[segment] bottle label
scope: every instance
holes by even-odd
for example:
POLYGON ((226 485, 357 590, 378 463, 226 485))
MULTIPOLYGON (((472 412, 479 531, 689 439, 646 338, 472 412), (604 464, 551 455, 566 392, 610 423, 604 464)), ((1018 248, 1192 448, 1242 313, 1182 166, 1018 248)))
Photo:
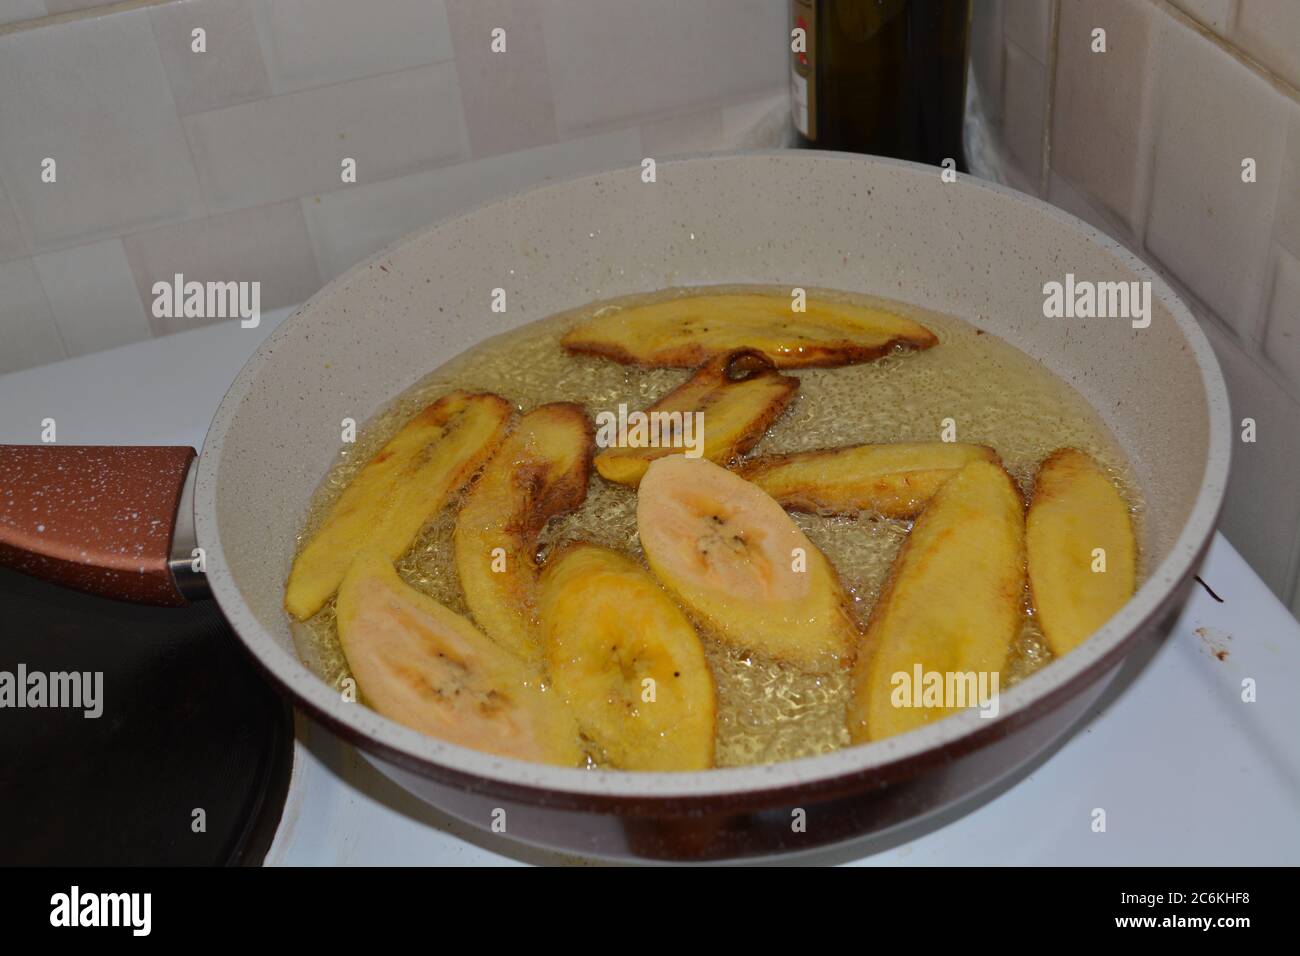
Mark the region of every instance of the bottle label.
POLYGON ((796 127, 803 136, 811 140, 816 140, 816 72, 815 68, 816 6, 815 0, 791 0, 791 97, 793 120, 796 127))

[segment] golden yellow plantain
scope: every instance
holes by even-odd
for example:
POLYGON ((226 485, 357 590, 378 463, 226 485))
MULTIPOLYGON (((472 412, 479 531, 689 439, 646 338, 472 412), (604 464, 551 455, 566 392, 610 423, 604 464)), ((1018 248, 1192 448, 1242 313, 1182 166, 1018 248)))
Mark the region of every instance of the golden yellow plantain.
POLYGON ((543 690, 537 673, 485 637, 465 618, 405 584, 382 552, 365 552, 354 561, 339 590, 337 623, 340 642, 363 702, 385 716, 425 734, 480 751, 532 761, 578 766, 582 759, 576 726, 554 692, 543 690))
POLYGON ((904 689, 914 682, 918 667, 923 675, 974 674, 986 675, 985 689, 991 688, 991 674, 1001 672, 1010 647, 1022 623, 1025 556, 1023 502, 1008 474, 997 464, 977 460, 965 466, 940 488, 916 521, 893 566, 889 580, 872 613, 853 671, 853 696, 848 709, 848 728, 853 741, 877 740, 940 719, 955 711, 954 707, 899 706, 913 702, 904 689), (903 675, 910 684, 902 684, 896 675, 903 675))
MULTIPOLYGON (((725 466, 753 446, 793 399, 799 385, 798 378, 781 375, 763 353, 746 350, 719 356, 709 361, 682 385, 666 394, 646 410, 651 426, 657 421, 672 422, 680 437, 692 412, 703 413, 702 456, 725 466)), ((682 447, 608 447, 595 457, 596 470, 608 480, 636 487, 652 459, 682 452, 682 447)), ((696 442, 701 436, 691 435, 696 442)))
POLYGON ((1037 475, 1027 519, 1028 573, 1032 598, 1039 624, 1053 653, 1060 656, 1075 648, 1103 624, 1132 596, 1136 585, 1136 544, 1128 508, 1116 488, 1091 458, 1074 448, 1058 449, 1042 463, 1037 475))
POLYGON ((937 442, 904 442, 885 444, 870 444, 759 457, 743 463, 736 472, 761 488, 789 510, 826 514, 850 514, 862 511, 875 512, 888 518, 914 518, 943 483, 971 460, 999 461, 995 450, 983 445, 937 442))
POLYGON ((295 617, 303 621, 316 613, 335 592, 354 557, 364 549, 375 548, 394 561, 409 548, 422 527, 477 470, 504 435, 511 412, 510 404, 496 395, 457 391, 446 395, 412 418, 354 477, 295 560, 286 586, 285 607, 295 617))
POLYGON ((690 295, 646 305, 625 308, 592 317, 578 324, 561 339, 570 351, 604 356, 620 363, 660 367, 692 367, 740 348, 764 352, 779 368, 834 367, 871 361, 898 347, 925 349, 937 344, 938 338, 922 325, 886 310, 808 298, 804 312, 794 312, 789 296, 748 293, 690 295))
POLYGON ((597 744, 615 767, 626 770, 664 771, 705 769, 713 764, 716 703, 712 677, 694 627, 654 579, 633 561, 609 549, 583 543, 570 546, 549 558, 540 578, 539 605, 548 668, 555 690, 568 705, 583 736, 597 744))
POLYGON ((842 664, 850 653, 856 633, 848 611, 848 599, 832 565, 773 499, 756 486, 708 461, 676 455, 652 461, 639 488, 637 510, 637 532, 651 568, 660 581, 725 641, 815 672, 826 672, 842 664))
POLYGON ((537 631, 535 596, 537 569, 535 557, 538 537, 549 519, 576 509, 586 498, 591 460, 593 429, 582 407, 571 403, 551 403, 537 408, 524 415, 496 452, 468 493, 458 515, 454 532, 455 563, 466 603, 479 627, 502 646, 527 661, 540 662, 542 650, 537 631))

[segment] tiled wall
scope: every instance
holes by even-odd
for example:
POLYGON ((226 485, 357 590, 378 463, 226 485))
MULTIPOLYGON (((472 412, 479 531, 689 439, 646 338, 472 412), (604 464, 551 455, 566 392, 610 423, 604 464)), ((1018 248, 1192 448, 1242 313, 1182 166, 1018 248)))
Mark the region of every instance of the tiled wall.
MULTIPOLYGON (((1257 420, 1257 442, 1233 444, 1233 472, 1222 528, 1274 591, 1300 616, 1300 92, 1300 0, 977 0, 972 28, 973 95, 989 150, 976 158, 976 168, 1068 209, 1127 244, 1163 272, 1197 312, 1226 372, 1238 431, 1244 417, 1257 420), (1105 29, 1106 52, 1093 52, 1093 30, 1105 29), (1243 183, 1243 160, 1255 160, 1256 181, 1243 183)), ((1151 388, 1160 388, 1156 369, 1151 388)))
POLYGON ((193 327, 195 319, 157 319, 151 313, 153 283, 183 272, 187 280, 260 280, 262 310, 300 302, 357 260, 433 219, 524 185, 675 152, 785 143, 787 132, 786 0, 709 0, 706 17, 691 0, 283 0, 0 0, 0 373, 193 327), (342 159, 356 160, 357 183, 342 182, 342 159), (490 51, 493 29, 505 29, 505 53, 490 51), (192 51, 194 29, 206 30, 206 52, 192 51), (44 159, 55 159, 56 182, 42 181, 44 159))

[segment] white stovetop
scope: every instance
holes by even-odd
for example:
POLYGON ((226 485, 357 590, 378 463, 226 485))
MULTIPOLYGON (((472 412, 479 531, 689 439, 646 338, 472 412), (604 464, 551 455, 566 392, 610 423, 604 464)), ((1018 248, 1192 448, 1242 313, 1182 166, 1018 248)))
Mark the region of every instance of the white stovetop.
MULTIPOLYGON (((869 864, 1296 864, 1300 857, 1300 627, 1224 538, 1217 535, 1200 576, 1224 599, 1218 604, 1199 586, 1167 641, 1131 654, 1114 686, 1064 745, 981 804, 903 835, 889 848, 862 859, 851 848, 800 859, 869 864), (1241 702, 1241 681, 1248 676, 1256 681, 1258 702, 1241 702), (1093 833, 1091 812, 1106 809, 1107 833, 1093 833)), ((279 310, 252 331, 226 323, 0 377, 0 443, 37 443, 43 418, 56 418, 60 444, 189 444, 199 448, 214 410, 241 365, 289 310, 279 310)), ((480 833, 426 806, 377 773, 354 749, 300 717, 293 780, 284 817, 267 862, 273 864, 555 863, 576 861, 480 833)))

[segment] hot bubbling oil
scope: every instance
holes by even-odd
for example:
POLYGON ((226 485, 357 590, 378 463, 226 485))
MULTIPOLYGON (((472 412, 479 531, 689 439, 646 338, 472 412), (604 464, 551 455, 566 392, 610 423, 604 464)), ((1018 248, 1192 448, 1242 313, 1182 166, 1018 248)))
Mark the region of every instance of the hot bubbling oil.
MULTIPOLYGON (((959 319, 868 296, 816 290, 818 297, 893 310, 924 324, 938 335, 941 344, 921 353, 894 353, 875 362, 841 368, 787 371, 803 380, 795 403, 769 430, 751 454, 798 451, 861 443, 939 440, 945 418, 955 420, 958 440, 992 446, 1027 498, 1039 462, 1058 447, 1071 446, 1090 454, 1118 484, 1140 531, 1141 502, 1126 460, 1095 412, 1072 388, 1013 346, 959 319)), ((520 412, 553 401, 579 402, 592 415, 619 407, 644 408, 691 375, 688 370, 635 368, 594 357, 570 355, 559 344, 566 329, 595 313, 706 290, 679 289, 594 304, 536 322, 480 344, 430 373, 363 428, 355 444, 344 450, 315 495, 299 544, 308 539, 352 477, 413 414, 451 389, 496 392, 514 403, 520 412)), ((837 749, 849 743, 844 721, 849 685, 847 672, 815 676, 720 642, 703 626, 698 627, 717 689, 716 763, 723 766, 779 761, 837 749)), ((864 626, 911 522, 865 514, 850 516, 793 515, 795 521, 836 567, 852 600, 855 617, 864 626)), ((635 527, 635 491, 603 480, 593 472, 588 497, 578 512, 553 520, 542 533, 539 558, 559 543, 582 538, 644 560, 635 527)), ((397 567, 405 582, 466 615, 454 564, 451 537, 460 500, 452 500, 425 528, 397 567)), ((325 681, 337 685, 349 672, 338 640, 333 601, 294 633, 301 656, 325 681)), ((1051 656, 1026 602, 1026 617, 1003 670, 1004 688, 1048 663, 1051 656)), ((709 292, 765 292, 788 298, 788 288, 712 287, 709 292)))

